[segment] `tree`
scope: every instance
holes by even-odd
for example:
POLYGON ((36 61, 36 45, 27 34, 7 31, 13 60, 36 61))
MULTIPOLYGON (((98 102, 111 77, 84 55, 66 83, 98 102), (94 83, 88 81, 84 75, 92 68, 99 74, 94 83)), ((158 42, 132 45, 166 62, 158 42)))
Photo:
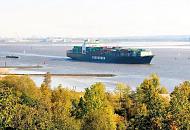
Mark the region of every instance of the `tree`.
POLYGON ((190 83, 189 81, 185 81, 185 82, 176 87, 175 88, 173 92, 171 93, 170 110, 171 115, 172 115, 170 119, 170 126, 175 127, 182 130, 189 129, 190 129, 190 83))
POLYGON ((87 116, 84 119, 84 123, 82 129, 85 130, 112 130, 116 129, 115 117, 113 113, 113 109, 109 107, 104 107, 106 108, 97 109, 93 111, 88 112, 87 116))
POLYGON ((75 118, 71 116, 71 112, 72 102, 72 92, 69 90, 65 89, 60 86, 54 90, 52 94, 52 115, 53 113, 52 119, 54 127, 54 129, 58 129, 59 130, 63 129, 70 130, 79 130, 80 128, 80 122, 79 120, 75 120, 75 118))
POLYGON ((53 127, 52 120, 52 109, 51 111, 52 104, 51 100, 52 96, 52 92, 50 88, 44 84, 42 84, 40 88, 41 96, 40 95, 39 106, 37 107, 38 111, 38 116, 40 124, 39 124, 41 129, 49 129, 53 127))
POLYGON ((73 108, 71 112, 73 117, 74 116, 76 119, 82 119, 87 113, 87 108, 84 100, 82 96, 79 101, 78 103, 75 99, 73 102, 73 108))
POLYGON ((86 103, 87 109, 89 111, 90 111, 94 110, 99 109, 107 105, 108 102, 107 99, 105 92, 105 86, 101 83, 97 83, 91 86, 91 87, 86 89, 85 92, 84 98, 86 103))
POLYGON ((135 95, 135 105, 133 109, 135 110, 134 116, 135 115, 134 119, 132 120, 133 124, 132 126, 139 129, 155 129, 160 130, 164 128, 163 123, 165 119, 165 115, 167 112, 166 108, 169 106, 169 100, 167 100, 160 95, 160 89, 161 89, 160 85, 160 81, 157 75, 153 74, 154 75, 151 75, 149 79, 145 79, 141 85, 137 89, 137 91, 135 95))
POLYGON ((23 98, 20 100, 24 103, 27 103, 29 105, 34 105, 34 102, 35 102, 40 99, 38 98, 42 95, 40 95, 40 91, 39 88, 37 88, 33 80, 28 76, 6 76, 1 79, 1 81, 4 85, 5 86, 11 88, 12 88, 13 91, 17 96, 23 98), (32 104, 28 103, 30 102, 33 102, 32 104), (27 102, 28 100, 29 102, 27 102))
POLYGON ((22 129, 42 129, 41 124, 40 126, 41 122, 40 119, 38 115, 38 110, 34 107, 28 106, 24 104, 18 104, 17 107, 16 115, 14 119, 14 125, 15 127, 13 128, 22 129))
POLYGON ((14 120, 15 116, 18 116, 16 115, 18 100, 19 102, 19 98, 15 96, 12 90, 12 88, 7 87, 3 85, 1 81, 0 86, 0 129, 13 128, 15 128, 14 120))
POLYGON ((50 88, 51 88, 51 76, 50 72, 47 72, 44 77, 44 82, 43 80, 44 85, 50 88))
POLYGON ((91 86, 91 87, 86 89, 84 97, 87 110, 87 113, 85 117, 84 118, 83 129, 86 130, 92 130, 90 129, 97 130, 102 129, 107 130, 114 129, 112 130, 116 129, 116 125, 115 118, 116 118, 113 112, 113 109, 109 103, 106 96, 105 89, 104 85, 101 83, 97 83, 91 86))
POLYGON ((117 114, 121 115, 122 116, 127 120, 128 117, 129 119, 131 115, 130 110, 130 108, 133 102, 131 98, 131 96, 132 92, 130 87, 125 84, 121 83, 120 83, 118 84, 117 85, 115 90, 115 94, 117 98, 117 102, 119 103, 119 108, 116 110, 117 114))
POLYGON ((160 92, 158 93, 163 94, 169 94, 167 89, 165 88, 167 87, 161 87, 160 90, 160 92))
POLYGON ((132 130, 136 129, 145 130, 162 130, 160 129, 169 130, 190 130, 190 81, 186 81, 175 87, 174 91, 169 95, 166 88, 162 87, 158 76, 154 74, 142 82, 135 92, 130 89, 130 87, 124 84, 118 84, 114 93, 110 93, 106 92, 105 87, 102 83, 97 83, 84 90, 86 93, 73 91, 59 86, 52 90, 48 84, 43 83, 40 88, 37 88, 33 81, 27 76, 7 76, 0 79, 0 129, 41 129, 86 130, 115 130, 113 129, 121 130, 125 129, 132 130))
POLYGON ((42 84, 40 88, 41 95, 40 100, 42 104, 49 108, 51 107, 51 104, 52 92, 50 88, 44 84, 42 84))
POLYGON ((38 112, 36 108, 38 103, 38 99, 39 97, 38 95, 40 91, 39 90, 28 76, 5 76, 7 77, 3 77, 0 81, 0 123, 0 127, 4 129, 8 129, 12 128, 19 129, 32 129, 36 128, 40 129, 40 127, 37 127, 40 122, 38 121, 41 119, 36 116, 38 112))

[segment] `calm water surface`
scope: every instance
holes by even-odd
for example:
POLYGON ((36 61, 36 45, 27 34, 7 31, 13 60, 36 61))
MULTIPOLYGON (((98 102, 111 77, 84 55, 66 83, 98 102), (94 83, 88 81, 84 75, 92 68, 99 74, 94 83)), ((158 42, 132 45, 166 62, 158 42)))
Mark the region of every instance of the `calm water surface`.
MULTIPOLYGON (((61 84, 65 87, 71 88, 75 87, 79 91, 83 91, 87 87, 96 82, 103 82, 106 86, 108 91, 112 91, 117 83, 121 82, 125 83, 129 85, 134 89, 142 82, 144 78, 148 77, 152 73, 157 73, 161 78, 161 84, 169 89, 171 92, 175 86, 184 81, 190 79, 190 48, 188 45, 182 46, 177 45, 173 46, 169 43, 164 48, 163 46, 157 47, 160 44, 154 43, 155 46, 143 44, 142 48, 149 48, 155 55, 152 61, 151 65, 140 65, 118 64, 111 64, 97 63, 83 62, 73 61, 66 57, 66 50, 70 49, 72 45, 68 44, 69 45, 57 44, 59 45, 47 44, 0 44, 0 58, 1 56, 0 65, 3 67, 6 61, 6 64, 11 66, 18 65, 22 66, 33 65, 43 65, 43 68, 35 69, 20 69, 12 70, 12 72, 19 73, 44 73, 48 71, 52 73, 110 73, 118 75, 114 77, 103 77, 105 78, 97 77, 52 77, 52 87, 55 87, 61 84), (6 59, 3 57, 7 55, 18 55, 21 57, 18 59, 6 59)), ((33 78, 39 87, 44 77, 38 77, 33 76, 33 78)))

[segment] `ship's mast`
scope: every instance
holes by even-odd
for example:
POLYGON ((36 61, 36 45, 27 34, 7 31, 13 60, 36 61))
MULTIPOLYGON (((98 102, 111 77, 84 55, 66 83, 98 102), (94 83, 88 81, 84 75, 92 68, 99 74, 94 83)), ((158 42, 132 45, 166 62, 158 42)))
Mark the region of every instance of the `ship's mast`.
POLYGON ((86 42, 89 40, 85 40, 82 46, 82 54, 86 54, 86 42))

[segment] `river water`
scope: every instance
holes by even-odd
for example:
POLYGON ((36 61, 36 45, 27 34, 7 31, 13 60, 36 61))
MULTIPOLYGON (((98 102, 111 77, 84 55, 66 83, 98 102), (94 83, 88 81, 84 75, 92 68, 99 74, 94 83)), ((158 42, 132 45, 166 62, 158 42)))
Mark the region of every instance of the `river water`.
MULTIPOLYGON (((167 88, 171 92, 175 86, 186 80, 190 80, 190 43, 173 43, 169 42, 165 43, 161 42, 162 43, 120 43, 116 45, 112 43, 107 43, 106 46, 123 46, 127 48, 130 47, 146 48, 152 51, 155 56, 152 61, 150 65, 141 65, 119 64, 93 63, 87 62, 83 62, 73 61, 66 57, 66 50, 70 49, 74 44, 69 43, 65 44, 55 44, 35 43, 31 44, 27 43, 18 43, 6 44, 0 43, 0 66, 4 66, 6 61, 7 66, 12 66, 17 65, 24 66, 39 65, 43 65, 43 68, 19 69, 14 69, 10 72, 17 73, 43 73, 47 72, 54 73, 60 73, 79 74, 90 73, 94 74, 97 73, 114 74, 117 76, 111 77, 52 77, 52 87, 57 87, 60 83, 65 87, 71 88, 76 88, 77 91, 83 91, 87 87, 96 82, 102 82, 106 85, 107 91, 111 91, 115 89, 116 84, 121 82, 129 85, 133 90, 142 82, 144 78, 148 77, 151 73, 155 73, 160 76, 161 84, 167 88), (7 55, 17 55, 21 57, 18 59, 9 59, 3 58, 7 55)), ((42 82, 43 77, 37 76, 32 76, 32 78, 39 87, 42 82)))

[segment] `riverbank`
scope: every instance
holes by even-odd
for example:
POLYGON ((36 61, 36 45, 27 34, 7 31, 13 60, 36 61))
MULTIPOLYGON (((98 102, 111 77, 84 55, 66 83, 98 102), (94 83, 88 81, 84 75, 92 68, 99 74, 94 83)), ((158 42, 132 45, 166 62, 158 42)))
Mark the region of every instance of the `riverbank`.
MULTIPOLYGON (((51 74, 51 76, 55 76, 60 77, 58 76, 63 77, 113 77, 117 75, 111 74, 51 74)), ((10 75, 23 76, 23 75, 38 76, 43 76, 46 74, 40 74, 36 73, 35 75, 35 73, 31 74, 19 74, 7 73, 3 73, 5 74, 0 74, 1 75, 7 76, 10 75)))
POLYGON ((0 66, 0 74, 8 74, 9 73, 9 69, 7 68, 1 68, 0 66))
POLYGON ((35 66, 0 66, 0 70, 2 68, 3 69, 7 68, 18 69, 25 69, 38 68, 42 68, 44 66, 37 65, 35 66))

